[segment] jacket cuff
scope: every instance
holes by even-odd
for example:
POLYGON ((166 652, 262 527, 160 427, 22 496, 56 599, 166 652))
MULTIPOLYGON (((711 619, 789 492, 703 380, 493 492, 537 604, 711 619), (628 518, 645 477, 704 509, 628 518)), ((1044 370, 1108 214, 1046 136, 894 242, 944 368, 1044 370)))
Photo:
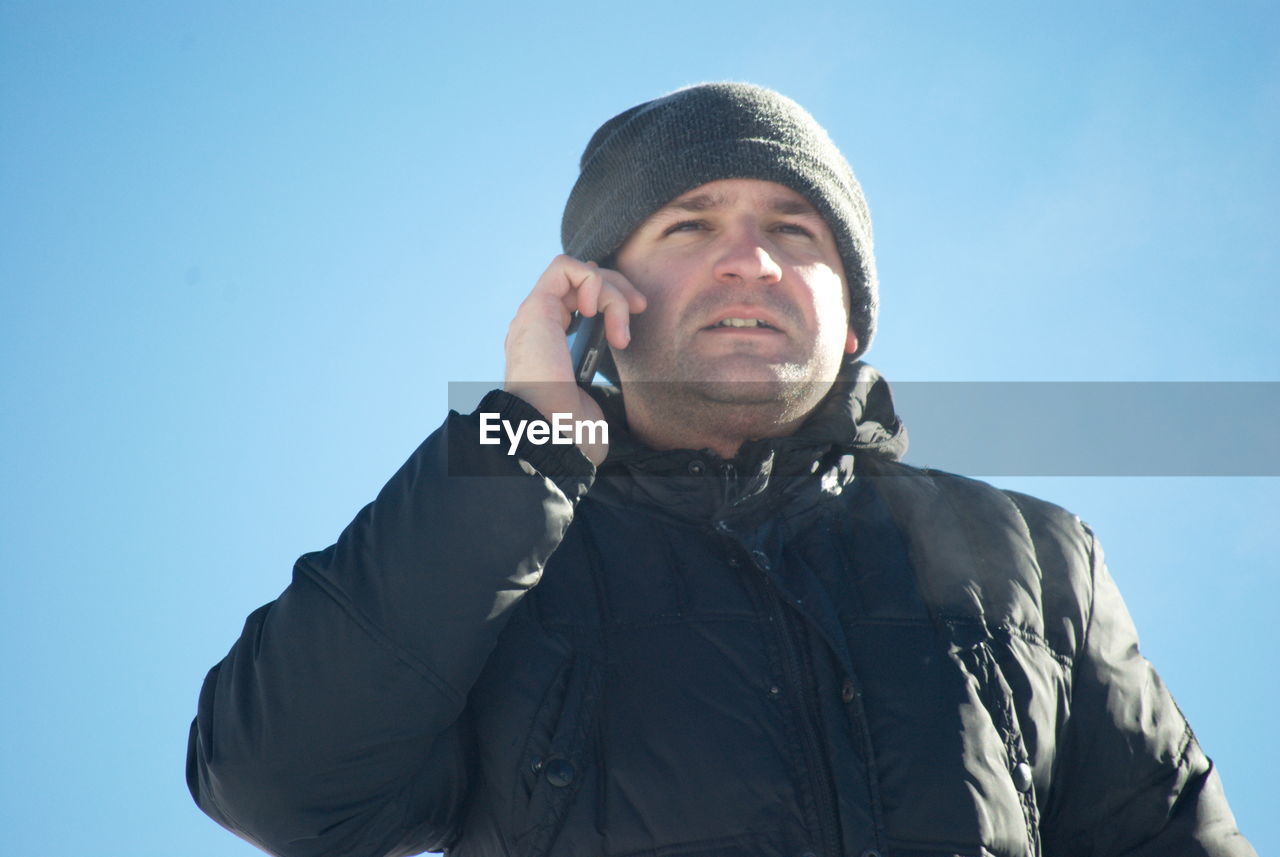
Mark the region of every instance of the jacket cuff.
MULTIPOLYGON (((534 443, 529 440, 527 432, 523 433, 514 450, 510 450, 510 438, 500 431, 500 442, 503 452, 519 459, 550 480, 575 504, 587 491, 594 480, 596 469, 588 457, 574 443, 534 443)), ((499 421, 516 425, 523 421, 527 424, 533 421, 546 422, 546 415, 524 400, 501 389, 490 391, 471 414, 478 422, 483 414, 496 414, 499 421)))

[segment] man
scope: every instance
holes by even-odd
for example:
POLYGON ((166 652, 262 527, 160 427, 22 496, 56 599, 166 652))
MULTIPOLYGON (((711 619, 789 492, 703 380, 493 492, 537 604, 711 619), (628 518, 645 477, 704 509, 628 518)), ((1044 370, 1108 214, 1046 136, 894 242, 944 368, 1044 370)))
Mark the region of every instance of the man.
POLYGON ((958 477, 901 466, 905 437, 882 379, 858 359, 872 340, 877 302, 869 217, 856 179, 825 133, 800 106, 768 90, 734 83, 687 88, 619 114, 590 140, 563 221, 564 247, 518 310, 507 335, 507 380, 468 417, 452 413, 329 549, 302 557, 283 596, 251 615, 240 641, 207 678, 189 743, 188 782, 203 810, 268 851, 288 855, 385 855, 444 849, 464 854, 657 855, 1248 855, 1213 770, 1159 679, 1138 653, 1133 629, 1088 528, 1057 507, 958 477), (603 317, 621 393, 576 387, 565 336, 573 313, 603 317), (579 424, 607 418, 609 433, 565 444, 523 434, 510 446, 485 442, 487 420, 526 426, 560 414, 579 424))

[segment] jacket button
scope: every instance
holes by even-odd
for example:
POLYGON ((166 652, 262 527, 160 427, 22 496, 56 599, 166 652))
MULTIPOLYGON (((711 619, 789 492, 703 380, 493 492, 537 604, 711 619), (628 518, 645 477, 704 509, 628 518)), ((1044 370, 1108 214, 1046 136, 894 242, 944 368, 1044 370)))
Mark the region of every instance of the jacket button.
POLYGON ((842 701, 847 704, 852 703, 856 696, 855 688, 852 681, 848 679, 845 679, 842 689, 841 694, 842 701))
POLYGON ((757 550, 751 552, 751 554, 753 561, 758 568, 763 571, 768 571, 771 567, 768 558, 763 551, 757 550))
POLYGON ((875 849, 867 849, 862 852, 861 857, 882 857, 879 851, 875 849))
POLYGON ((1020 792, 1026 793, 1032 786, 1032 771, 1030 766, 1025 762, 1021 762, 1014 767, 1011 773, 1014 786, 1020 792))
POLYGON ((573 765, 568 760, 557 758, 545 762, 545 769, 548 782, 554 787, 564 787, 571 784, 576 773, 573 765))
POLYGON ((704 463, 700 460, 694 459, 687 464, 687 471, 692 475, 699 476, 703 474, 706 468, 704 463))

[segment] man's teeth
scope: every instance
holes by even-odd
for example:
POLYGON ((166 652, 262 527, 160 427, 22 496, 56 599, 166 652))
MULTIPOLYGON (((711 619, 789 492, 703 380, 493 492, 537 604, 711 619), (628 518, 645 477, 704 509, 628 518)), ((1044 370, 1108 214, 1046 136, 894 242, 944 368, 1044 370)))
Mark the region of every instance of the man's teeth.
POLYGON ((771 327, 767 323, 757 319, 735 318, 727 318, 714 325, 717 327, 734 327, 738 328, 757 327, 771 327))

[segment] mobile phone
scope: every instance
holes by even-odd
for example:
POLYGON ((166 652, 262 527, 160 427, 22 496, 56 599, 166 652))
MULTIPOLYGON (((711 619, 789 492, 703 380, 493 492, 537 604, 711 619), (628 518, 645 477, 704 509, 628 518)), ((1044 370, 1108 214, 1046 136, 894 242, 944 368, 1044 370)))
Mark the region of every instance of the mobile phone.
POLYGON ((590 387, 599 365, 602 353, 608 346, 604 338, 604 313, 598 312, 594 317, 578 317, 576 331, 570 344, 571 359, 576 381, 581 386, 590 387))

